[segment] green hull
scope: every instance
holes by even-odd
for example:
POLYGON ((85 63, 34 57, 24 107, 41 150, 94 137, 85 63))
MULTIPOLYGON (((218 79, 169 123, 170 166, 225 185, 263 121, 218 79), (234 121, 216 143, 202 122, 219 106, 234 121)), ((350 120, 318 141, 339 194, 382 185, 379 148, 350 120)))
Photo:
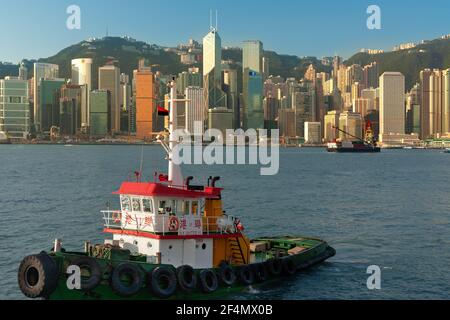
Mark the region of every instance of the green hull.
MULTIPOLYGON (((67 277, 61 271, 66 269, 70 264, 73 259, 87 254, 64 252, 66 253, 53 253, 49 255, 57 262, 60 273, 57 288, 48 298, 50 300, 159 300, 148 287, 143 286, 139 292, 131 297, 123 297, 114 292, 111 287, 108 273, 104 274, 101 283, 94 289, 88 292, 76 290, 69 290, 66 285, 67 277)), ((325 261, 336 254, 335 250, 325 242, 317 239, 303 238, 283 237, 281 238, 267 238, 254 240, 269 242, 280 250, 288 250, 299 245, 304 246, 305 250, 299 253, 290 256, 295 263, 296 271, 300 271, 311 267, 325 261)), ((197 300, 229 298, 234 294, 245 292, 249 287, 237 281, 232 287, 226 287, 221 284, 215 292, 207 294, 203 293, 199 288, 187 293, 179 289, 169 300, 197 300)), ((118 260, 97 259, 97 261, 104 271, 109 269, 125 261, 118 260)), ((157 267, 161 266, 133 260, 128 262, 139 265, 145 272, 150 272, 157 267)), ((252 288, 275 282, 283 277, 270 275, 266 281, 252 284, 252 288)), ((269 258, 266 254, 264 257, 256 257, 259 262, 263 262, 269 258)))

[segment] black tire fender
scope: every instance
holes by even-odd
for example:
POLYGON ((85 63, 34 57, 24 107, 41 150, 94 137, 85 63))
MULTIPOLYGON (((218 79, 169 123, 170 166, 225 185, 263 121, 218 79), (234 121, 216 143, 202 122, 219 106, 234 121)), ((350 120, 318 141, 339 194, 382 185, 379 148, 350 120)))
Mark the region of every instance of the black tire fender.
POLYGON ((86 291, 90 291, 96 288, 100 283, 102 279, 102 271, 100 266, 97 261, 93 258, 89 257, 79 257, 71 261, 70 265, 78 266, 82 270, 87 269, 90 274, 88 278, 82 277, 81 282, 81 290, 86 291))
POLYGON ((215 292, 218 288, 219 285, 217 276, 215 272, 211 270, 202 270, 199 275, 200 282, 199 280, 200 288, 203 293, 211 293, 215 292))
POLYGON ((251 267, 247 265, 240 267, 238 273, 240 282, 245 285, 252 285, 255 281, 255 277, 253 271, 251 267))
POLYGON ((178 268, 177 267, 176 273, 179 287, 184 291, 189 292, 193 290, 197 287, 197 276, 194 270, 191 266, 186 265, 178 268))
POLYGON ((291 276, 295 274, 297 270, 297 268, 294 261, 291 257, 283 257, 282 259, 281 257, 282 268, 283 274, 287 276, 291 276))
POLYGON ((274 276, 280 276, 282 272, 282 264, 280 260, 278 259, 271 259, 266 261, 266 265, 270 274, 274 276))
POLYGON ((149 281, 149 288, 153 294, 162 299, 167 299, 174 295, 177 289, 177 280, 175 272, 171 269, 163 267, 157 267, 150 273, 148 277, 149 281))
POLYGON ((220 268, 219 275, 220 280, 224 285, 229 287, 233 286, 236 282, 237 278, 236 273, 232 267, 227 264, 222 264, 220 268))
POLYGON ((19 267, 18 278, 19 288, 27 298, 46 298, 54 292, 57 286, 59 275, 59 270, 55 261, 49 256, 47 254, 41 253, 42 254, 28 256, 23 259, 19 267))
POLYGON ((114 291, 120 295, 124 297, 130 297, 136 294, 140 291, 143 286, 144 282, 144 275, 140 267, 136 265, 128 263, 122 263, 114 268, 111 278, 111 285, 114 291), (131 283, 129 285, 122 283, 122 278, 125 274, 131 279, 131 283))

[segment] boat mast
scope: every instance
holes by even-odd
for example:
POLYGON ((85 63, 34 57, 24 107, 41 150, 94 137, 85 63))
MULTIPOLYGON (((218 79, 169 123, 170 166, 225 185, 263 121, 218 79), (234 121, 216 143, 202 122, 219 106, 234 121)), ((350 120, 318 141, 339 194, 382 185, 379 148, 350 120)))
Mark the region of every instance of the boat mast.
POLYGON ((169 128, 169 139, 168 162, 169 162, 168 166, 169 181, 172 187, 176 187, 181 188, 184 184, 182 172, 181 167, 173 162, 173 151, 178 144, 177 138, 174 132, 177 128, 177 109, 176 88, 176 84, 175 79, 169 83, 170 91, 170 99, 169 128))

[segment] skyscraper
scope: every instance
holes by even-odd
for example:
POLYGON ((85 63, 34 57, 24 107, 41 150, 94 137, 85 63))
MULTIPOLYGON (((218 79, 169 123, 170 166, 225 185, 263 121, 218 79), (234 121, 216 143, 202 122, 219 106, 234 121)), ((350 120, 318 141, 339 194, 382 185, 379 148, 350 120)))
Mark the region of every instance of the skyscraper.
POLYGON ((199 69, 197 68, 190 68, 186 73, 186 71, 178 74, 177 83, 177 91, 180 95, 185 93, 185 89, 190 86, 203 87, 203 82, 201 73, 199 73, 199 69))
POLYGON ((363 122, 361 114, 345 111, 339 115, 339 129, 343 131, 339 131, 339 138, 343 141, 353 141, 357 140, 362 139, 362 122, 363 122))
POLYGON ((9 137, 14 138, 24 139, 30 131, 30 113, 28 97, 28 82, 25 80, 15 79, 8 77, 0 81, 0 132, 6 133, 9 137))
POLYGON ((403 134, 404 136, 405 130, 405 78, 403 74, 399 72, 386 72, 381 75, 380 80, 380 142, 382 142, 389 139, 388 135, 403 134))
POLYGON ((43 79, 51 80, 52 79, 57 79, 59 76, 59 66, 54 64, 42 63, 34 63, 34 75, 33 82, 34 104, 34 122, 36 130, 38 131, 42 130, 40 128, 41 123, 39 105, 40 105, 39 88, 40 81, 43 79))
POLYGON ((106 90, 110 91, 111 97, 111 129, 112 133, 116 133, 120 132, 120 105, 121 107, 120 98, 120 69, 113 65, 107 65, 99 68, 99 90, 106 90))
POLYGON ((93 89, 92 84, 92 68, 93 60, 89 58, 81 58, 72 60, 72 73, 71 78, 73 86, 74 85, 86 86, 86 91, 81 102, 81 124, 84 126, 89 126, 89 113, 90 101, 89 103, 90 95, 90 91, 93 89))
POLYGON ((245 41, 243 45, 243 93, 244 123, 245 129, 264 129, 263 91, 263 45, 261 41, 253 40, 245 41))
POLYGON ((233 128, 239 127, 240 119, 239 115, 238 100, 238 87, 237 70, 227 67, 223 69, 223 85, 222 87, 227 96, 227 108, 233 111, 233 124, 234 122, 233 128))
POLYGON ((156 132, 157 126, 157 108, 156 101, 157 103, 156 93, 155 76, 152 72, 150 67, 146 67, 142 61, 139 66, 139 69, 134 71, 135 91, 136 119, 136 138, 144 140, 151 140, 153 137, 153 133, 156 132))
POLYGON ((379 66, 377 62, 372 62, 371 64, 367 65, 363 68, 363 80, 362 85, 363 83, 364 88, 378 88, 379 86, 379 75, 380 77, 379 70, 379 66))
POLYGON ((208 108, 225 107, 227 106, 226 95, 222 90, 222 71, 221 66, 222 54, 221 39, 216 28, 211 27, 210 32, 203 38, 203 69, 205 112, 205 120, 208 113, 208 108))
POLYGON ((111 110, 111 93, 107 90, 97 90, 90 93, 91 97, 90 120, 91 125, 90 130, 90 136, 103 136, 107 135, 110 131, 111 125, 111 118, 110 114, 111 110))
MULTIPOLYGON (((195 122, 200 122, 204 124, 205 120, 204 107, 204 100, 203 89, 200 87, 190 86, 185 89, 185 94, 187 102, 186 103, 185 114, 186 118, 185 123, 185 128, 190 134, 194 134, 195 128, 195 122)), ((202 126, 201 125, 203 135, 203 125, 202 126)))

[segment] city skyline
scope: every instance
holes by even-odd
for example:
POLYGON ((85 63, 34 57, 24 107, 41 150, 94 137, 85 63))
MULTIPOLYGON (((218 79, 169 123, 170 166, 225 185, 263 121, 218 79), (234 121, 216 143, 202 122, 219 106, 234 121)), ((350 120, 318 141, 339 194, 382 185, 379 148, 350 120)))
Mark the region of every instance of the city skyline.
POLYGON ((76 2, 47 0, 37 3, 21 0, 6 5, 6 9, 12 12, 29 12, 27 20, 18 25, 15 21, 15 15, 7 15, 0 20, 0 36, 8 45, 2 51, 1 61, 17 62, 24 58, 33 59, 49 57, 66 47, 91 37, 114 36, 122 36, 127 35, 140 40, 168 47, 172 47, 191 38, 201 40, 210 23, 210 10, 219 10, 218 28, 225 46, 241 46, 242 40, 257 39, 263 42, 266 49, 297 56, 331 56, 337 54, 347 58, 363 48, 389 50, 400 43, 417 42, 421 40, 437 38, 450 29, 450 25, 445 16, 446 8, 450 7, 449 3, 440 3, 432 8, 429 4, 410 3, 406 6, 401 3, 393 3, 382 0, 376 3, 381 9, 382 30, 367 30, 366 21, 369 16, 366 12, 368 6, 373 4, 368 1, 348 1, 338 4, 328 1, 324 4, 300 3, 287 2, 282 5, 270 6, 264 1, 256 6, 254 0, 234 5, 229 1, 208 1, 204 0, 193 2, 172 1, 171 3, 148 3, 147 1, 135 0, 133 6, 126 6, 118 2, 97 1, 93 3, 82 0, 76 2), (81 7, 81 30, 70 30, 66 28, 67 15, 66 10, 72 3, 81 7), (424 12, 428 12, 426 21, 411 18, 417 17, 424 12), (13 33, 8 26, 14 23, 13 33), (415 20, 413 24, 403 22, 415 20), (173 19, 169 20, 168 11, 173 19), (147 19, 150 11, 151 19, 147 19), (334 19, 336 23, 331 29, 334 19))

